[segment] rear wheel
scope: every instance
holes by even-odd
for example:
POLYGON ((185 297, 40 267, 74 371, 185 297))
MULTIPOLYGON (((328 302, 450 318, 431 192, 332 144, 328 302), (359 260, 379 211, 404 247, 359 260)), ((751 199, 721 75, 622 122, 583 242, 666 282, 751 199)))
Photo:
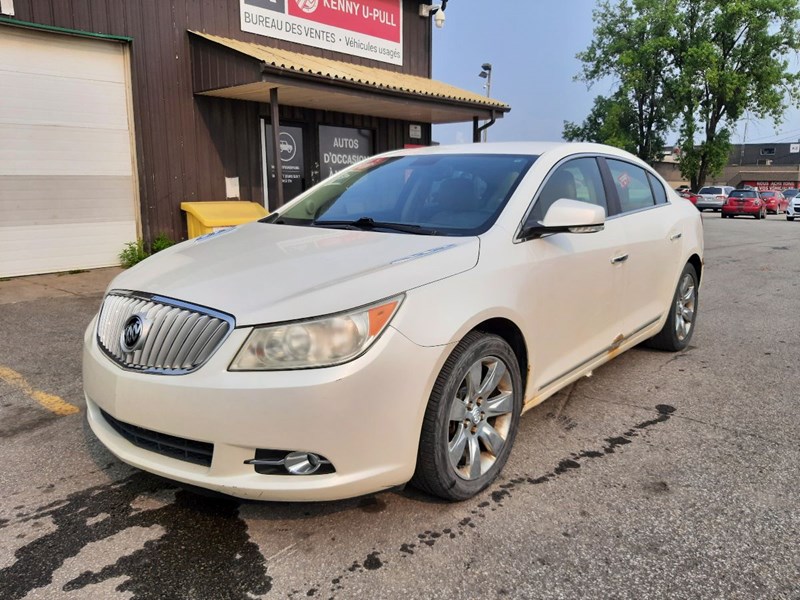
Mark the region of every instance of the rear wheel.
POLYGON ((423 490, 448 500, 463 500, 473 496, 490 485, 502 469, 509 456, 515 437, 521 412, 523 392, 519 364, 511 347, 499 336, 471 331, 458 345, 446 362, 436 382, 427 407, 421 434, 416 469, 412 483, 423 490))
POLYGON ((685 349, 690 342, 694 329, 699 299, 697 274, 694 267, 688 262, 682 272, 673 297, 669 315, 661 331, 645 343, 650 347, 673 352, 685 349))

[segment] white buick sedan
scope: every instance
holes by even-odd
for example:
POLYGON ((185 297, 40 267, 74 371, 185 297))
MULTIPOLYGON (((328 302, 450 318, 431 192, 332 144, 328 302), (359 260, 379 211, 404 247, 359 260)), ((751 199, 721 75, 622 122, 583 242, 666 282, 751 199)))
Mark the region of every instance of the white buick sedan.
POLYGON ((86 331, 83 372, 89 424, 99 439, 121 460, 161 476, 245 498, 292 501, 339 499, 412 483, 432 494, 454 501, 471 497, 492 483, 509 457, 522 413, 622 352, 642 342, 663 350, 679 351, 687 347, 695 326, 703 260, 703 235, 699 211, 678 197, 648 165, 621 150, 593 144, 508 143, 433 148, 394 152, 370 158, 320 183, 262 221, 190 240, 162 252, 118 276, 109 287, 99 313, 86 331))

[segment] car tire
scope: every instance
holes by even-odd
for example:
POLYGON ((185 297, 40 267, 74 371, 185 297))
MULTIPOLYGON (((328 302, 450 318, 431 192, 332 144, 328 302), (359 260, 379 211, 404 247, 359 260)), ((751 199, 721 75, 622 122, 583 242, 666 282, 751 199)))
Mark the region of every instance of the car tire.
POLYGON ((693 266, 688 262, 680 275, 669 309, 669 315, 661 331, 655 336, 646 341, 646 345, 652 348, 666 351, 675 352, 683 350, 688 346, 694 331, 699 300, 697 272, 693 266))
POLYGON ((523 393, 519 362, 509 344, 499 336, 480 332, 470 332, 456 347, 443 366, 432 391, 423 421, 416 467, 411 483, 422 490, 450 501, 466 500, 490 485, 502 469, 508 459, 517 431, 522 407, 523 393))

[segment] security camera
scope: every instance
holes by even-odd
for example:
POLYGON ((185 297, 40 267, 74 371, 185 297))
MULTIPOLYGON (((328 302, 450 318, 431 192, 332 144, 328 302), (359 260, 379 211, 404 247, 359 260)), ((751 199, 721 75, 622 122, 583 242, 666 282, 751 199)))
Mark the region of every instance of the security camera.
POLYGON ((444 12, 442 9, 438 9, 434 15, 434 22, 437 28, 443 28, 445 21, 446 17, 444 12))

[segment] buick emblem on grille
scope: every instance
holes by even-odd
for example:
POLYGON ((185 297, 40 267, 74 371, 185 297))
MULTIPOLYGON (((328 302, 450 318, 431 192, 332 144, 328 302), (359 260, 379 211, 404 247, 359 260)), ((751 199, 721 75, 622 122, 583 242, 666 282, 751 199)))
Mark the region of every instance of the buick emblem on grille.
POLYGON ((149 326, 149 321, 142 315, 137 314, 129 318, 126 322, 120 336, 120 345, 123 352, 130 353, 139 349, 142 345, 149 326))

